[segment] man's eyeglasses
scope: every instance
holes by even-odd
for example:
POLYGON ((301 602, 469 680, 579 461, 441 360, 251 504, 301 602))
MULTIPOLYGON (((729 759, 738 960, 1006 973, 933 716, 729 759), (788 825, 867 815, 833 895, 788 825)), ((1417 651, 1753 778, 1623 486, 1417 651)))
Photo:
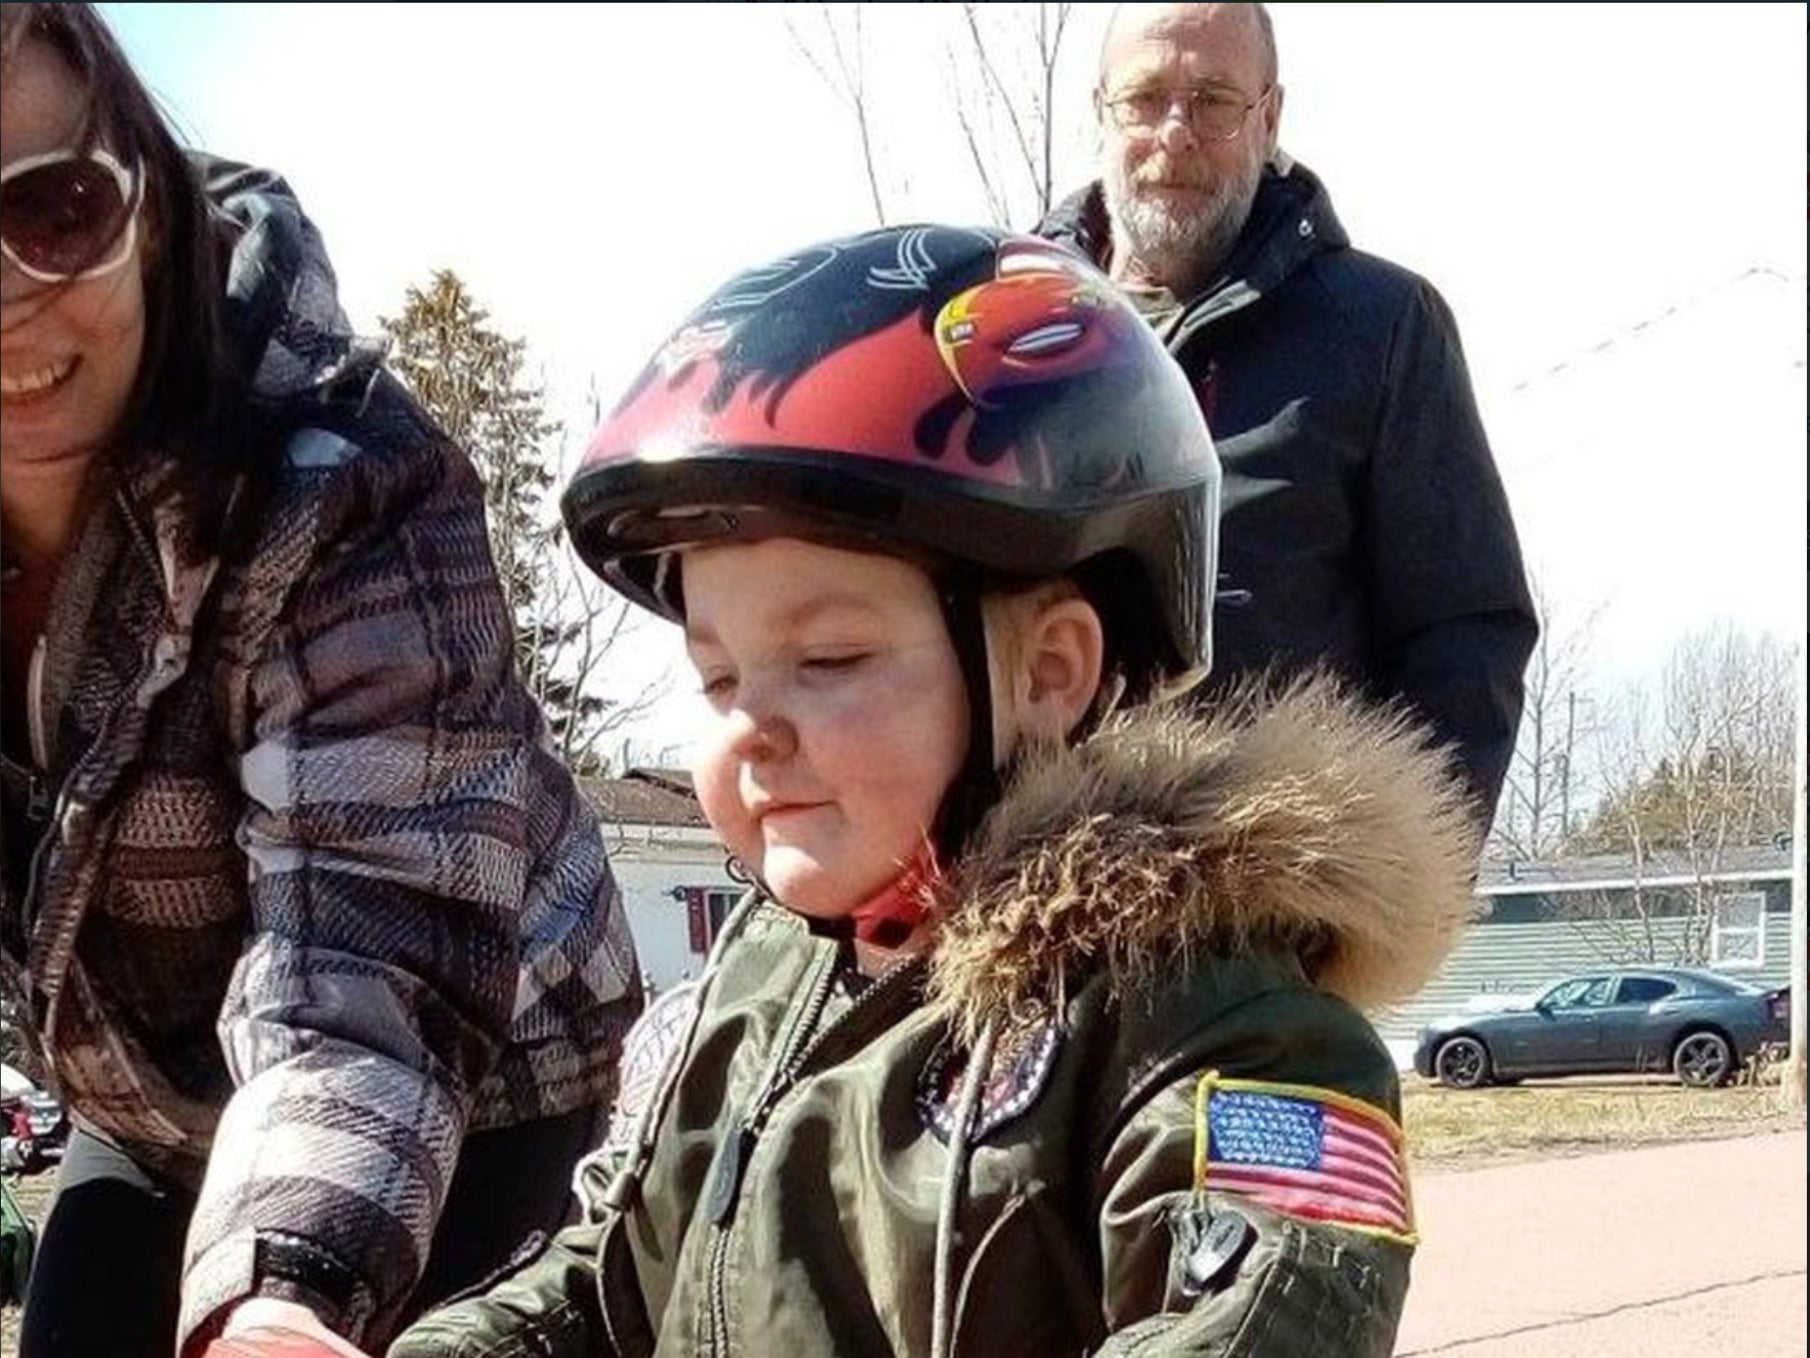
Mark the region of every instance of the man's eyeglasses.
POLYGON ((1232 140, 1240 133, 1249 114, 1268 100, 1277 87, 1267 87, 1255 100, 1245 101, 1239 94, 1223 87, 1207 86, 1176 88, 1149 87, 1131 90, 1111 97, 1099 96, 1117 128, 1123 132, 1152 132, 1160 126, 1179 103, 1186 124, 1198 139, 1219 143, 1232 140))
POLYGON ((46 283, 62 283, 101 276, 118 268, 132 255, 141 189, 140 177, 103 148, 84 151, 66 149, 20 158, 0 171, 0 250, 6 261, 31 278, 46 283))

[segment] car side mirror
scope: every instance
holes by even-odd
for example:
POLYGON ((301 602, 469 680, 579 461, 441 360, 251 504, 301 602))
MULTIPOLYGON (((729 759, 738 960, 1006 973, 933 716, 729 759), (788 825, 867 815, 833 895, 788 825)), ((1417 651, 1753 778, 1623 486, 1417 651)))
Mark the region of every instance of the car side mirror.
POLYGON ((1549 1017, 1555 1008, 1549 999, 1543 997, 1535 1001, 1534 1008, 1538 1013, 1549 1017))

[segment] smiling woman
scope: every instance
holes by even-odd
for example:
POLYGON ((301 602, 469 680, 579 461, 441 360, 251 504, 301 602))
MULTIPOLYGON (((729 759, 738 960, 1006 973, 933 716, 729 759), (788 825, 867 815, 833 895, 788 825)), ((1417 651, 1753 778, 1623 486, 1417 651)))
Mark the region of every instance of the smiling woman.
POLYGON ((570 1165, 589 1143, 638 994, 633 952, 593 817, 547 748, 541 715, 512 672, 508 617, 486 541, 482 488, 468 463, 346 325, 319 235, 280 178, 181 148, 91 7, 7 4, 0 11, 0 504, 5 562, 0 728, 0 974, 77 1122, 38 1252, 21 1337, 22 1355, 262 1353, 275 1325, 331 1354, 383 1337, 413 1311, 483 1275, 566 1211, 570 1165), (490 1191, 506 1165, 511 1193, 490 1191))
MULTIPOLYGON (((105 133, 90 124, 84 88, 62 55, 47 41, 27 41, 8 55, 0 131, 0 240, 4 246, 4 348, 0 350, 0 448, 4 454, 9 556, 17 574, 6 599, 9 622, 20 614, 41 622, 57 562, 74 530, 75 508, 92 461, 121 424, 143 368, 146 306, 137 224, 142 211, 141 153, 133 146, 131 169, 97 139, 134 140, 123 128, 105 133)), ((14 639, 23 629, 8 626, 8 661, 14 661, 14 639)), ((9 700, 21 689, 8 683, 9 700)))

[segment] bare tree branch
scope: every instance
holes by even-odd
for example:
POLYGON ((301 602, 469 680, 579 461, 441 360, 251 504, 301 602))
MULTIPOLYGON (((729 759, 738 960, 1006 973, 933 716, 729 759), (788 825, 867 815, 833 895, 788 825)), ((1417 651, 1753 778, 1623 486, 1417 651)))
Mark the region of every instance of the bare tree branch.
POLYGON ((1633 917, 1640 922, 1649 959, 1656 960, 1665 937, 1676 932, 1685 961, 1711 962, 1723 889, 1719 881, 1733 851, 1767 841, 1791 824, 1793 694, 1790 677, 1794 654, 1774 638, 1749 636, 1726 625, 1682 639, 1652 690, 1630 688, 1594 739, 1605 793, 1575 842, 1582 851, 1626 855, 1634 869, 1633 917), (1653 865, 1663 861, 1669 873, 1685 875, 1688 884, 1654 895, 1645 886, 1653 865))
POLYGON ((964 3, 960 6, 970 39, 974 57, 982 75, 984 88, 989 91, 995 107, 1002 110, 1011 130, 1011 141, 1023 162, 1027 174, 1034 184, 1038 178, 1033 137, 1027 132, 1014 95, 1001 78, 978 21, 976 4, 964 3))
POLYGON ((1039 62, 1043 78, 1042 95, 1036 107, 1042 142, 1042 171, 1037 180, 1039 188, 1038 217, 1046 216, 1053 204, 1054 174, 1054 92, 1056 65, 1059 58, 1063 35, 1068 23, 1071 6, 1065 3, 1052 6, 1039 5, 1037 24, 1039 62))
POLYGON ((827 40, 831 62, 822 61, 788 13, 784 23, 795 47, 855 121, 868 188, 878 225, 885 225, 888 219, 881 189, 877 153, 866 77, 862 6, 843 7, 852 17, 852 40, 846 43, 830 4, 819 4, 814 7, 827 40))
POLYGON ((1072 6, 1065 4, 1038 4, 1028 16, 1015 6, 1004 19, 974 3, 961 4, 965 44, 946 43, 952 110, 996 225, 1025 225, 1016 219, 1013 186, 1020 171, 1030 194, 1032 211, 1041 219, 1054 202, 1055 79, 1072 6), (978 73, 977 88, 961 76, 970 67, 978 73))
POLYGON ((961 94, 958 57, 952 47, 947 47, 946 52, 950 90, 952 94, 951 106, 966 148, 987 202, 988 217, 996 226, 1007 227, 1012 224, 1010 204, 1002 193, 981 146, 981 135, 970 113, 967 101, 961 94))
POLYGON ((1540 638, 1527 670, 1521 726, 1488 841, 1493 856, 1527 860, 1550 858, 1563 852, 1574 827, 1573 812, 1584 800, 1576 752, 1580 739, 1587 739, 1596 704, 1582 691, 1589 639, 1599 610, 1594 610, 1576 627, 1560 626, 1539 580, 1531 582, 1540 638))

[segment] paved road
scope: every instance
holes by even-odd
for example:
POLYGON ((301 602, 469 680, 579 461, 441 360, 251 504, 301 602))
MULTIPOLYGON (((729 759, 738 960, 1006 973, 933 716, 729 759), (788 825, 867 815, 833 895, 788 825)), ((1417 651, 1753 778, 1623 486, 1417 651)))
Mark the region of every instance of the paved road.
POLYGON ((1422 1240, 1396 1358, 1646 1358, 1655 1354, 1750 1358, 1802 1358, 1806 1348, 1806 1135, 1800 1130, 1735 1140, 1689 1143, 1467 1171, 1422 1174, 1415 1179, 1415 1201, 1422 1240))

